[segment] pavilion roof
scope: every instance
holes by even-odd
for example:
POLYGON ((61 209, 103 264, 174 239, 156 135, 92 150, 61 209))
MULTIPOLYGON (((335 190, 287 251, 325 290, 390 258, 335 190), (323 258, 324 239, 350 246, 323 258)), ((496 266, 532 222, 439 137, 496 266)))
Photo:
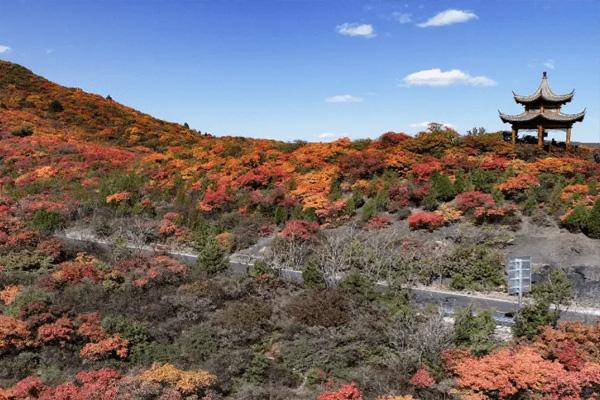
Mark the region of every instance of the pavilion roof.
POLYGON ((555 122, 560 122, 571 123, 583 121, 586 112, 585 108, 582 112, 574 114, 565 114, 561 112, 545 110, 546 111, 534 110, 529 110, 517 115, 502 114, 499 110, 500 117, 503 122, 508 123, 526 122, 535 120, 537 118, 548 121, 555 122))
POLYGON ((528 96, 518 95, 513 91, 514 98, 517 103, 526 104, 535 102, 539 100, 543 100, 548 102, 565 103, 570 102, 574 94, 574 90, 569 93, 561 95, 556 95, 551 89, 548 83, 547 74, 548 73, 544 72, 540 84, 537 89, 533 94, 528 96))

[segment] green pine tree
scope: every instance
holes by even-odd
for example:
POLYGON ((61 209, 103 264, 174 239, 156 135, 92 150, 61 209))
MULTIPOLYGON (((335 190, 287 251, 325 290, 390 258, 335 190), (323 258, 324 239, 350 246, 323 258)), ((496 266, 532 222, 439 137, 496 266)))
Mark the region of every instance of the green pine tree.
POLYGON ((600 198, 595 203, 590 213, 589 213, 586 225, 586 229, 587 233, 591 238, 600 239, 600 198))
POLYGON ((454 342, 456 346, 470 348, 473 353, 477 355, 481 355, 489 353, 495 345, 492 337, 494 333, 496 324, 493 318, 491 311, 487 310, 479 313, 475 315, 471 307, 467 307, 456 314, 454 325, 454 342))
POLYGON ((456 194, 454 185, 447 175, 441 174, 439 172, 435 172, 431 178, 431 190, 434 197, 435 195, 435 199, 443 201, 449 201, 453 199, 456 194))
POLYGON ((213 235, 207 238, 204 246, 198 255, 198 265, 201 270, 209 274, 214 274, 223 271, 229 267, 226 259, 224 250, 221 247, 219 243, 213 235))

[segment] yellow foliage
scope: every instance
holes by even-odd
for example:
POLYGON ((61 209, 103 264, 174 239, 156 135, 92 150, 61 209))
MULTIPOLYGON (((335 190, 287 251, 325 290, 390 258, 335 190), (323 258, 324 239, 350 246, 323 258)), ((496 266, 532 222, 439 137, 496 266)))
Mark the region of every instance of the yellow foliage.
POLYGON ((208 388, 215 384, 217 380, 216 376, 202 370, 190 371, 181 370, 171 364, 167 363, 162 365, 158 363, 154 363, 151 368, 138 376, 141 381, 150 382, 155 382, 168 385, 173 386, 183 395, 191 395, 195 393, 200 389, 208 388))

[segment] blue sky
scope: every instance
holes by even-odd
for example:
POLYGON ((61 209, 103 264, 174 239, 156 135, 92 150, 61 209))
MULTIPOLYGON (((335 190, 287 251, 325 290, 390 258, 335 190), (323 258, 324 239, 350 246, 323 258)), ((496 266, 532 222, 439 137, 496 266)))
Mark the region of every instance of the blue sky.
POLYGON ((187 122, 194 128, 220 135, 229 134, 282 139, 329 140, 338 136, 375 137, 388 130, 416 133, 427 120, 451 124, 461 133, 474 126, 484 126, 489 130, 510 129, 498 119, 497 110, 513 114, 522 111, 512 99, 511 90, 528 95, 538 86, 542 71, 548 71, 551 85, 555 92, 577 91, 573 102, 565 106, 564 111, 573 113, 587 107, 586 120, 573 128, 574 140, 600 142, 600 0, 546 1, 356 1, 352 0, 292 1, 74 1, 27 1, 1 0, 0 5, 0 58, 19 63, 54 81, 104 95, 158 117, 172 121, 187 122))

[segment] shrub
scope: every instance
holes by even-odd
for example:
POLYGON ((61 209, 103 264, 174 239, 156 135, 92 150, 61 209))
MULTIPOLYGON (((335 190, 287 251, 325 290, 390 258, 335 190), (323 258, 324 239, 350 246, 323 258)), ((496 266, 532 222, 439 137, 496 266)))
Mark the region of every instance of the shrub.
POLYGON ((315 263, 309 262, 303 270, 302 275, 304 286, 310 289, 321 289, 326 287, 326 281, 322 272, 315 263))
POLYGON ((98 360, 110 357, 110 356, 114 355, 118 358, 123 359, 127 358, 129 342, 117 335, 100 340, 101 341, 85 344, 80 353, 81 359, 98 360))
POLYGON ((473 354, 480 355, 486 354, 490 352, 494 345, 492 338, 494 333, 496 324, 493 318, 491 311, 488 310, 479 312, 476 316, 473 311, 471 306, 459 311, 455 317, 454 328, 454 342, 456 346, 463 347, 467 347, 471 350, 473 354))
POLYGON ((129 317, 122 315, 110 315, 103 318, 101 325, 104 330, 110 334, 117 334, 121 337, 128 340, 132 346, 149 340, 149 335, 147 326, 144 324, 136 321, 129 317))
POLYGON ((227 304, 226 308, 222 310, 217 319, 222 326, 226 329, 238 332, 247 332, 249 335, 251 331, 261 330, 269 325, 272 312, 271 305, 258 299, 248 299, 244 301, 232 302, 227 304))
POLYGON ((341 386, 339 390, 331 392, 324 392, 319 395, 318 400, 363 400, 363 396, 360 390, 356 384, 352 383, 353 384, 345 384, 341 386))
POLYGON ((225 256, 225 253, 215 237, 210 236, 207 240, 200 252, 199 251, 197 264, 201 270, 209 274, 214 274, 226 270, 228 267, 228 262, 225 256))
POLYGON ((218 378, 206 371, 201 370, 189 371, 181 370, 171 364, 162 364, 155 363, 149 370, 145 371, 138 376, 138 379, 144 382, 155 382, 160 384, 172 386, 183 395, 188 396, 198 394, 202 391, 214 385, 218 378))
POLYGON ((495 289, 504 284, 504 273, 503 262, 501 254, 482 245, 470 244, 464 244, 457 247, 450 256, 451 262, 448 271, 451 277, 450 285, 453 289, 462 290, 466 289, 481 290, 490 290, 495 289))
POLYGON ((431 191, 433 195, 437 200, 446 201, 450 201, 455 197, 456 193, 454 185, 447 175, 439 173, 440 172, 436 171, 432 174, 431 181, 431 191))
POLYGON ((73 337, 74 331, 72 322, 66 317, 58 318, 55 322, 49 324, 45 324, 39 327, 37 334, 38 339, 43 343, 48 343, 57 342, 63 345, 66 343, 71 341, 73 337))
POLYGON ((343 291, 336 289, 324 289, 322 290, 309 290, 305 291, 293 298, 286 308, 289 315, 296 320, 308 326, 315 326, 332 327, 345 325, 350 319, 350 301, 343 291))
POLYGON ((64 111, 64 109, 61 103, 57 100, 52 100, 49 104, 48 111, 51 113, 59 113, 63 111, 64 111))
POLYGON ((424 367, 418 369, 414 375, 411 378, 409 382, 412 385, 418 388, 423 389, 429 388, 435 384, 434 380, 431 376, 428 369, 424 367))
POLYGON ((421 229, 426 229, 432 231, 444 225, 444 221, 443 217, 437 214, 430 212, 417 212, 412 214, 408 218, 408 223, 410 228, 414 230, 421 229))
POLYGON ((495 205, 494 198, 490 194, 477 191, 471 191, 467 192, 461 193, 456 196, 456 205, 459 210, 466 212, 472 211, 479 207, 489 208, 495 205))
POLYGON ((281 236, 293 240, 307 240, 315 235, 319 227, 318 223, 310 221, 302 220, 291 220, 287 222, 285 228, 281 232, 281 236))
POLYGON ((18 137, 25 137, 33 135, 34 132, 32 128, 27 127, 23 127, 23 128, 18 129, 11 132, 12 135, 18 137))
POLYGON ((38 231, 43 234, 50 234, 54 232, 54 231, 63 227, 65 223, 64 217, 60 213, 53 211, 48 211, 44 209, 38 209, 33 215, 30 221, 30 226, 34 229, 38 231))
POLYGON ((211 327, 207 325, 197 325, 184 332, 177 342, 179 344, 181 355, 187 359, 194 362, 204 361, 217 352, 218 348, 218 341, 217 332, 211 327))
POLYGON ((374 199, 368 199, 366 203, 364 205, 361 210, 361 217, 363 221, 367 221, 372 217, 376 215, 377 211, 377 205, 374 199))
POLYGON ((556 327, 559 319, 561 306, 568 305, 570 302, 572 285, 564 273, 560 271, 553 271, 550 275, 547 281, 538 284, 532 289, 533 303, 523 306, 517 315, 512 330, 513 334, 518 337, 526 337, 530 339, 542 332, 545 326, 551 326, 556 327))
POLYGON ((20 349, 33 344, 33 341, 30 340, 30 333, 25 322, 21 321, 9 316, 1 315, 0 313, 0 353, 10 349, 20 349))
POLYGON ((591 238, 600 239, 600 198, 598 198, 589 214, 587 223, 586 224, 586 229, 587 233, 591 238))

